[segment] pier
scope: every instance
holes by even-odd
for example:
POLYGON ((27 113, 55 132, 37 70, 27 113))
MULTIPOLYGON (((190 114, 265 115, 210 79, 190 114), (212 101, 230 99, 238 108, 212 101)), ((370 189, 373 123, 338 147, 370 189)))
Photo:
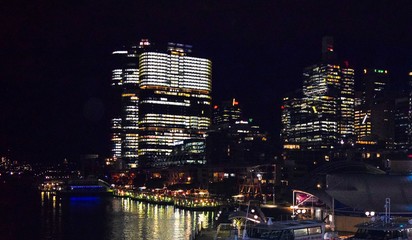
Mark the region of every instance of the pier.
POLYGON ((216 210, 225 205, 225 202, 211 196, 204 190, 199 191, 195 191, 194 193, 178 191, 172 191, 165 189, 158 189, 154 190, 140 191, 120 189, 115 189, 114 196, 119 197, 124 197, 139 201, 157 204, 166 205, 172 205, 178 208, 193 210, 206 211, 211 211, 216 210))

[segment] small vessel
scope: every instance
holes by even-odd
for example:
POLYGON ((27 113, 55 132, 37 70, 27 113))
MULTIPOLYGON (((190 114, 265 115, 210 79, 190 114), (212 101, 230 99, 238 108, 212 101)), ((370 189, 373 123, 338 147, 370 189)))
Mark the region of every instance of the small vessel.
POLYGON ((374 215, 376 214, 370 214, 369 212, 365 212, 366 216, 367 215, 373 216, 370 221, 363 223, 355 225, 357 230, 354 236, 349 239, 361 240, 365 239, 384 240, 405 240, 412 239, 412 221, 405 218, 393 218, 390 211, 391 207, 391 199, 386 197, 384 206, 385 208, 385 215, 376 217, 374 215))
POLYGON ((324 239, 325 229, 325 224, 322 222, 310 220, 299 221, 295 220, 281 221, 271 222, 270 220, 266 223, 261 223, 253 225, 247 226, 243 231, 235 228, 233 225, 227 223, 225 224, 220 224, 217 229, 217 232, 215 236, 215 240, 221 239, 224 240, 230 240, 234 239, 245 240, 259 240, 263 239, 278 240, 288 240, 319 239, 324 239))
POLYGON ((354 236, 349 239, 357 240, 369 239, 380 240, 403 240, 412 239, 412 221, 410 220, 400 218, 398 219, 392 219, 391 221, 377 220, 356 225, 357 231, 354 236))
POLYGON ((84 179, 73 179, 68 181, 66 186, 63 186, 60 191, 55 192, 57 195, 62 197, 81 196, 113 196, 113 190, 111 189, 109 184, 102 180, 93 177, 89 177, 84 179))
POLYGON ((312 220, 296 220, 272 221, 272 218, 267 218, 261 210, 259 206, 250 204, 250 200, 246 211, 241 210, 240 208, 230 215, 228 219, 233 221, 233 223, 223 223, 219 225, 215 236, 215 240, 230 240, 234 239, 251 240, 259 240, 263 239, 278 240, 298 240, 309 239, 313 240, 318 239, 324 239, 325 231, 325 223, 320 221, 312 220))

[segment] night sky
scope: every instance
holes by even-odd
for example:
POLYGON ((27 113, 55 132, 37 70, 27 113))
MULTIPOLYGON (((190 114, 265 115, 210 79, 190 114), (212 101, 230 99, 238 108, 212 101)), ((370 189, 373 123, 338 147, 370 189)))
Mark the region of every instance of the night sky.
POLYGON ((236 97, 248 117, 252 117, 263 129, 276 138, 279 133, 280 101, 283 95, 300 87, 303 67, 319 62, 322 36, 329 35, 335 37, 335 49, 340 60, 347 60, 356 70, 368 67, 388 69, 398 87, 406 81, 408 72, 412 70, 412 2, 404 1, 240 1, 55 1, 44 0, 25 3, 17 1, 8 1, 1 4, 0 13, 0 85, 0 153, 10 149, 15 160, 44 161, 60 161, 66 157, 73 160, 83 153, 95 153, 106 154, 109 150, 109 121, 114 111, 110 85, 111 71, 111 52, 131 43, 136 43, 143 37, 157 43, 158 49, 164 49, 169 41, 193 45, 193 55, 211 59, 213 63, 213 99, 215 103, 236 97))

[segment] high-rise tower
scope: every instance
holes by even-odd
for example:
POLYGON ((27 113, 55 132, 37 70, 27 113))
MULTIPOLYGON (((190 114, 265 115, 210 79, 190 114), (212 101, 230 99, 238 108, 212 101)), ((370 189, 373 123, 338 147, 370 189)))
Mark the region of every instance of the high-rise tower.
POLYGON ((389 74, 387 70, 379 69, 364 69, 362 76, 359 80, 359 85, 357 93, 357 100, 355 124, 357 140, 367 140, 371 142, 381 141, 382 142, 389 142, 393 141, 393 112, 394 102, 390 99, 392 99, 388 86, 390 82, 389 74))
POLYGON ((114 63, 114 68, 112 71, 112 86, 115 90, 115 94, 120 105, 115 118, 112 119, 112 136, 111 140, 112 144, 112 157, 118 161, 121 168, 125 167, 125 164, 130 164, 135 162, 137 158, 138 140, 138 82, 139 78, 138 59, 138 53, 143 50, 144 45, 142 44, 139 46, 135 46, 121 50, 112 52, 114 63))
POLYGON ((354 70, 350 68, 348 63, 340 64, 336 63, 332 37, 325 37, 322 42, 322 62, 305 68, 303 74, 303 82, 302 95, 299 97, 288 97, 284 98, 284 103, 282 107, 282 117, 283 127, 282 134, 284 145, 295 148, 310 150, 325 150, 334 148, 339 144, 346 143, 352 140, 354 133, 353 123, 354 121, 354 70))
POLYGON ((181 144, 184 140, 197 139, 204 139, 211 122, 211 61, 207 59, 189 56, 192 46, 183 44, 169 43, 166 51, 153 51, 152 44, 147 40, 142 40, 138 47, 134 47, 133 57, 129 57, 131 67, 123 70, 122 80, 129 76, 131 84, 123 87, 122 95, 123 99, 122 106, 121 146, 122 158, 129 163, 136 163, 141 167, 161 166, 176 145, 181 144), (134 138, 129 141, 127 137, 134 138))

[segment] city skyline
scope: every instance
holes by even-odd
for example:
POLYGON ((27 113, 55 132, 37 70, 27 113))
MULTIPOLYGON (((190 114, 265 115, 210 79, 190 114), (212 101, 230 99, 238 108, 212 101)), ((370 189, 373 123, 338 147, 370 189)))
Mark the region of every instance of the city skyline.
POLYGON ((193 52, 202 57, 210 58, 213 64, 212 81, 212 94, 214 103, 237 97, 246 115, 252 118, 273 136, 279 133, 280 119, 280 104, 283 95, 296 89, 302 82, 303 68, 320 60, 321 36, 329 35, 334 37, 336 51, 340 60, 348 60, 357 72, 364 67, 388 69, 397 83, 406 82, 408 73, 412 68, 412 46, 408 45, 412 39, 409 29, 412 19, 408 11, 412 5, 406 2, 389 3, 381 1, 371 4, 350 2, 343 6, 338 2, 300 2, 293 3, 240 1, 236 4, 226 3, 215 3, 175 4, 166 2, 150 3, 140 1, 115 4, 104 2, 97 5, 90 2, 81 4, 49 3, 45 1, 20 7, 17 3, 8 3, 1 15, 2 23, 0 44, 5 51, 1 61, 2 100, 0 106, 2 110, 0 140, 3 151, 8 148, 26 160, 43 158, 60 160, 66 157, 76 158, 71 154, 108 152, 111 111, 110 82, 111 75, 110 58, 111 52, 121 46, 137 42, 144 37, 159 43, 170 41, 193 45, 193 52))

